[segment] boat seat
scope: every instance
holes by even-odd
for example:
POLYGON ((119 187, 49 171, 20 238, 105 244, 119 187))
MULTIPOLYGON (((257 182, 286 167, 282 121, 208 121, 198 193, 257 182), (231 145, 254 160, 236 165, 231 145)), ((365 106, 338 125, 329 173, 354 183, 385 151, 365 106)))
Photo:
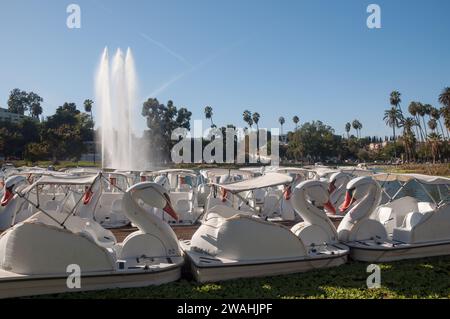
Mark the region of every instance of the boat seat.
POLYGON ((426 202, 418 202, 418 211, 421 213, 425 213, 430 211, 434 211, 436 208, 435 204, 434 203, 426 202))
POLYGON ((44 208, 46 210, 57 211, 59 207, 59 202, 54 200, 50 200, 45 203, 44 208))
POLYGON ((411 229, 420 222, 423 216, 423 214, 419 212, 411 212, 406 215, 402 228, 409 229, 411 229))
POLYGON ((122 204, 122 199, 117 199, 113 202, 111 210, 114 212, 121 212, 123 211, 122 204))
POLYGON ((383 226, 385 227, 388 234, 392 234, 393 230, 396 226, 396 216, 397 215, 393 214, 393 211, 391 207, 380 207, 378 210, 378 219, 383 226))
POLYGON ((276 196, 278 195, 271 193, 273 194, 268 194, 265 199, 264 202, 263 210, 262 211, 265 216, 270 216, 276 214, 280 215, 280 205, 279 196, 276 196))
POLYGON ((174 203, 175 209, 178 212, 189 212, 191 207, 189 201, 185 199, 180 199, 174 203))

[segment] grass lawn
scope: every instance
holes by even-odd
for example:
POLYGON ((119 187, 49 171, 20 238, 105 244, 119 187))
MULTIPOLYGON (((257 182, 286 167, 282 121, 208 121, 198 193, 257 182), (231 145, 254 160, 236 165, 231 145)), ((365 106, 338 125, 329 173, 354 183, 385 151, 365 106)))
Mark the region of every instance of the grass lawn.
POLYGON ((183 279, 179 281, 155 287, 118 289, 90 292, 71 293, 43 296, 45 298, 184 298, 309 298, 450 298, 450 256, 380 264, 381 270, 381 289, 366 289, 366 279, 369 274, 365 272, 368 263, 352 262, 336 268, 318 270, 299 274, 251 279, 242 279, 210 284, 200 284, 183 279))

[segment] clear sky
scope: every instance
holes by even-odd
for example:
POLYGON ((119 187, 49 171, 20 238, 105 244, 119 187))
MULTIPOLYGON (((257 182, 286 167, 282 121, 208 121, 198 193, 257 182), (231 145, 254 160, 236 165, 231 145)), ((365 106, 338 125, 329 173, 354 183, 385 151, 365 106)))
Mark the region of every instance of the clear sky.
POLYGON ((319 119, 333 126, 338 134, 343 133, 345 122, 358 118, 363 124, 362 135, 385 135, 391 131, 382 122, 383 111, 389 107, 389 93, 393 90, 401 91, 405 110, 412 99, 437 105, 437 96, 445 86, 450 86, 450 0, 409 1, 403 0, 280 1, 270 0, 161 0, 155 1, 71 0, 0 0, 0 105, 5 108, 9 91, 16 87, 37 92, 44 98, 44 115, 49 115, 65 101, 76 102, 81 108, 83 99, 93 98, 94 73, 103 48, 131 47, 134 53, 140 84, 140 101, 156 96, 162 102, 172 99, 177 106, 185 106, 193 112, 193 119, 203 118, 203 107, 210 104, 214 110, 214 120, 219 125, 233 124, 243 126, 242 111, 247 109, 261 113, 260 127, 278 127, 278 116, 286 117, 286 128, 292 129, 292 116, 298 115, 302 122, 319 119), (81 6, 81 29, 68 29, 66 25, 66 8, 71 2, 81 6), (368 29, 366 8, 371 2, 381 6, 381 29, 368 29))

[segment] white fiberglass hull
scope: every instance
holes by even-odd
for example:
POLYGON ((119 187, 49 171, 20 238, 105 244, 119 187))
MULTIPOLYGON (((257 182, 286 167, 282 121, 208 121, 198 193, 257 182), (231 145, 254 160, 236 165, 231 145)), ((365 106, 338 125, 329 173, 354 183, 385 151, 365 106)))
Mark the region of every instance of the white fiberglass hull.
POLYGON ((450 241, 415 244, 408 244, 390 241, 379 244, 376 243, 371 240, 366 241, 350 242, 345 244, 350 247, 350 257, 354 260, 372 262, 387 262, 408 259, 422 258, 447 255, 450 255, 450 241))
POLYGON ((68 292, 74 292, 120 288, 143 287, 153 285, 158 285, 178 280, 181 275, 181 267, 183 263, 183 257, 172 258, 172 263, 161 265, 146 270, 140 269, 110 272, 85 274, 81 274, 81 287, 70 289, 67 285, 67 278, 69 275, 50 276, 40 275, 22 275, 11 272, 0 270, 0 298, 7 298, 38 295, 68 292))
POLYGON ((190 265, 191 270, 195 278, 199 282, 212 282, 242 278, 271 276, 303 272, 316 269, 333 267, 346 264, 349 250, 343 245, 338 244, 334 245, 335 249, 333 254, 322 254, 309 257, 305 257, 294 259, 289 259, 267 260, 247 262, 232 260, 219 259, 190 249, 190 241, 182 241, 181 246, 190 265))

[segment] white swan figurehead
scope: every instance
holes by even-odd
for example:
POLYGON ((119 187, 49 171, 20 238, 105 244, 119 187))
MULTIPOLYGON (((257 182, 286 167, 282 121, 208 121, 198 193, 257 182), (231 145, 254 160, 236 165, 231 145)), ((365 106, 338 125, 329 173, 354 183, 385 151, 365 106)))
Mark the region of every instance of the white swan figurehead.
POLYGON ((349 174, 342 172, 336 172, 331 175, 329 179, 329 184, 328 189, 330 196, 330 201, 333 206, 336 207, 343 203, 346 190, 347 183, 353 178, 349 174))
MULTIPOLYGON (((314 230, 310 227, 311 232, 311 236, 315 237, 314 241, 318 244, 334 242, 337 240, 337 234, 334 226, 323 209, 324 208, 330 211, 334 211, 334 208, 329 201, 328 184, 325 182, 314 180, 309 180, 302 182, 295 187, 291 201, 293 207, 302 218, 304 222, 296 225, 292 228, 292 231, 297 234, 302 231, 308 226, 314 226, 314 230), (320 236, 320 240, 316 238, 320 236)), ((311 237, 309 233, 307 237, 311 237)))
MULTIPOLYGON (((149 234, 153 237, 159 238, 164 245, 169 255, 179 255, 179 243, 176 235, 170 226, 160 218, 151 212, 145 211, 142 205, 143 203, 151 207, 161 209, 166 213, 176 220, 178 220, 178 216, 172 206, 169 195, 164 187, 158 184, 150 182, 140 182, 128 188, 124 195, 123 199, 124 211, 127 217, 133 224, 137 226, 142 234, 149 234)), ((125 245, 126 239, 124 239, 124 247, 125 245)))
POLYGON ((347 189, 344 202, 339 208, 342 213, 346 213, 338 228, 338 236, 341 241, 348 241, 355 240, 351 234, 352 233, 356 233, 358 227, 355 228, 362 220, 368 220, 373 212, 380 203, 381 199, 381 188, 375 180, 367 176, 359 177, 352 180, 347 184, 347 189))
POLYGON ((7 179, 4 186, 4 192, 1 200, 0 203, 1 206, 5 206, 13 199, 14 195, 14 191, 22 184, 28 180, 23 176, 12 176, 7 179))

